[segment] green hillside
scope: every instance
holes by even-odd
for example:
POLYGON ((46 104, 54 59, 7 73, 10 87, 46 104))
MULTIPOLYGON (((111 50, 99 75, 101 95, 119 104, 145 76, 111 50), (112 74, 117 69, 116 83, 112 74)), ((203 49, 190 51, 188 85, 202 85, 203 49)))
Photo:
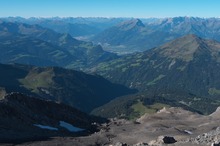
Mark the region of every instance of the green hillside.
POLYGON ((220 74, 219 76, 220 68, 220 43, 215 41, 202 39, 194 35, 188 35, 175 40, 157 48, 144 52, 125 56, 107 63, 103 63, 94 69, 96 73, 98 73, 116 83, 124 84, 128 87, 139 89, 140 91, 153 90, 160 93, 162 92, 166 92, 166 90, 182 90, 199 96, 208 97, 218 97, 219 93, 218 91, 220 88, 220 74))
POLYGON ((218 106, 220 106, 220 100, 218 99, 213 99, 202 97, 197 96, 189 93, 175 90, 176 91, 167 91, 166 93, 160 92, 162 93, 156 92, 156 93, 152 91, 142 92, 134 95, 130 95, 117 98, 102 106, 97 108, 91 112, 92 114, 104 117, 109 117, 113 118, 114 117, 130 119, 132 120, 138 118, 143 115, 146 114, 152 114, 157 112, 165 107, 181 107, 187 110, 188 110, 202 114, 206 114, 204 115, 210 114, 215 111, 218 106))
POLYGON ((66 67, 79 70, 82 70, 92 66, 94 66, 102 62, 112 60, 118 58, 117 54, 107 52, 103 50, 101 46, 88 42, 80 41, 74 38, 68 34, 64 34, 58 33, 49 29, 43 28, 37 25, 30 25, 21 23, 13 22, 15 23, 2 21, 0 24, 0 51, 2 52, 0 56, 1 57, 0 62, 3 63, 18 63, 31 65, 44 66, 55 66, 66 67))
POLYGON ((100 76, 94 75, 89 75, 81 72, 54 67, 36 67, 20 65, 4 65, 0 64, 1 75, 0 78, 0 87, 3 87, 2 95, 4 90, 8 93, 13 92, 17 92, 24 93, 38 97, 42 99, 50 100, 63 103, 84 111, 89 112, 95 108, 102 105, 119 96, 130 94, 136 92, 136 90, 132 90, 125 87, 121 85, 114 84, 105 79, 100 76))

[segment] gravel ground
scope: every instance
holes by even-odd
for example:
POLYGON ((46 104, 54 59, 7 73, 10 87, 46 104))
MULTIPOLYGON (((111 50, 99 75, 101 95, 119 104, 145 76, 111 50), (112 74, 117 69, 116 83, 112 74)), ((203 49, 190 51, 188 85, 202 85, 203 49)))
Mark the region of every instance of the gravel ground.
POLYGON ((154 141, 154 145, 165 145, 163 144, 158 144, 158 137, 163 136, 170 136, 176 138, 177 142, 173 144, 168 144, 171 146, 204 146, 211 145, 212 142, 220 140, 220 130, 219 126, 220 120, 220 111, 218 110, 214 113, 208 116, 205 116, 197 114, 177 108, 170 108, 168 109, 164 109, 155 114, 151 115, 145 115, 135 121, 131 121, 115 119, 112 119, 110 123, 106 124, 103 124, 100 131, 89 136, 83 137, 55 137, 49 140, 45 141, 32 142, 20 144, 17 146, 80 146, 117 145, 121 145, 117 142, 125 143, 128 145, 135 145, 138 143, 149 143, 154 141))

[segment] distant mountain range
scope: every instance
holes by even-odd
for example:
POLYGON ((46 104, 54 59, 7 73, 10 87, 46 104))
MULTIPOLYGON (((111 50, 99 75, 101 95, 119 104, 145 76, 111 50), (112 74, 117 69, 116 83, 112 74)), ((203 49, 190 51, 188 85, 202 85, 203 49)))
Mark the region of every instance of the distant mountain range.
POLYGON ((33 18, 35 17, 30 18, 14 17, 10 17, 6 18, 0 18, 4 21, 11 22, 15 22, 24 23, 32 25, 38 25, 47 28, 51 29, 59 33, 67 33, 74 37, 87 36, 93 35, 98 33, 109 27, 116 25, 116 24, 129 19, 130 18, 85 18, 79 17, 75 18, 71 17, 63 18, 56 17, 50 18, 33 18))
POLYGON ((162 44, 168 41, 173 39, 179 35, 168 32, 162 31, 156 31, 152 29, 148 29, 147 25, 143 24, 141 20, 139 19, 131 19, 133 20, 126 21, 119 24, 103 31, 95 36, 92 40, 98 43, 102 44, 105 49, 121 54, 130 53, 147 50, 162 44))
POLYGON ((92 43, 80 41, 73 38, 68 34, 63 34, 57 33, 49 29, 43 28, 37 25, 29 25, 21 23, 0 22, 0 43, 1 59, 1 63, 18 63, 34 65, 41 66, 59 66, 72 68, 80 70, 89 66, 92 66, 100 62, 105 61, 111 60, 118 57, 116 56, 118 55, 104 51, 100 45, 93 45, 92 43))
POLYGON ((61 34, 66 33, 72 36, 83 40, 92 41, 97 44, 101 44, 104 48, 106 50, 120 54, 126 54, 130 53, 144 51, 156 47, 173 40, 179 37, 190 34, 194 34, 200 37, 220 41, 219 29, 220 19, 218 18, 208 18, 188 17, 160 18, 148 18, 144 19, 126 18, 70 18, 61 18, 57 17, 51 18, 29 18, 27 19, 19 17, 10 17, 6 18, 1 18, 0 20, 7 22, 18 23, 25 23, 31 25, 37 25, 46 28, 50 29, 61 34))
POLYGON ((176 17, 174 18, 170 18, 158 19, 150 21, 146 23, 142 23, 140 19, 134 19, 127 21, 123 22, 120 24, 107 29, 100 33, 96 35, 93 39, 95 42, 100 43, 107 49, 121 54, 147 50, 152 48, 157 47, 176 38, 186 35, 190 34, 194 34, 200 37, 205 38, 216 40, 220 41, 220 37, 219 33, 220 27, 220 19, 216 18, 211 18, 203 19, 205 18, 183 17, 176 17))

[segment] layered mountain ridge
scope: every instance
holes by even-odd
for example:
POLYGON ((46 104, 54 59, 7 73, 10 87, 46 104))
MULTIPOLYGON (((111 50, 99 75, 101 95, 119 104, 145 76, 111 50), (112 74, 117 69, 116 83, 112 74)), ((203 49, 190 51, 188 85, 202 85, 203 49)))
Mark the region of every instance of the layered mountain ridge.
POLYGON ((54 67, 45 67, 43 68, 30 66, 20 65, 4 65, 0 64, 1 75, 0 87, 2 87, 6 93, 15 92, 26 93, 24 94, 33 95, 39 98, 63 103, 84 111, 89 112, 96 107, 100 106, 118 96, 137 92, 135 90, 131 90, 121 85, 114 84, 103 78, 99 76, 95 75, 89 75, 82 72, 60 68, 54 67))
POLYGON ((1 18, 1 20, 9 22, 15 22, 26 23, 32 25, 36 24, 43 27, 51 29, 59 33, 67 33, 74 37, 87 37, 98 33, 105 29, 117 24, 125 20, 128 20, 128 18, 91 18, 75 17, 77 18, 71 17, 61 18, 57 17, 47 18, 38 18, 30 17, 32 18, 12 17, 8 17, 6 18, 1 18))
POLYGON ((119 24, 118 23, 118 27, 125 31, 133 29, 139 29, 145 27, 145 26, 140 19, 131 19, 133 20, 123 22, 119 24))
POLYGON ((181 90, 198 95, 202 96, 206 96, 217 95, 220 88, 218 79, 219 65, 220 65, 219 60, 220 43, 215 41, 202 39, 194 35, 187 35, 154 49, 141 53, 137 53, 132 55, 128 55, 121 58, 108 63, 104 63, 96 68, 98 73, 117 83, 120 83, 132 88, 136 88, 142 90, 149 90, 154 89, 158 91, 173 90, 181 90))
POLYGON ((86 67, 94 65, 100 62, 105 61, 111 60, 118 57, 115 54, 104 51, 101 46, 97 45, 93 45, 92 43, 80 41, 73 38, 68 34, 63 34, 57 33, 49 29, 43 28, 37 25, 30 25, 19 23, 4 22, 4 21, 0 23, 0 29, 1 33, 0 38, 1 52, 3 52, 2 57, 2 63, 19 63, 32 65, 45 66, 59 66, 73 68, 79 70, 86 67))
MULTIPOLYGON (((194 34, 200 37, 220 41, 219 33, 219 24, 220 22, 218 18, 206 18, 208 19, 193 17, 176 17, 172 18, 168 18, 160 19, 149 21, 143 24, 138 18, 136 21, 143 25, 135 25, 142 29, 136 29, 131 31, 131 29, 127 29, 127 25, 117 25, 107 29, 94 37, 93 41, 103 44, 104 48, 117 52, 122 53, 127 53, 138 52, 150 49, 156 47, 180 37, 185 35, 194 34), (123 48, 118 46, 124 46, 123 48), (104 44, 108 44, 107 46, 104 44)), ((130 20, 121 24, 131 24, 131 22, 135 22, 135 20, 130 20)))

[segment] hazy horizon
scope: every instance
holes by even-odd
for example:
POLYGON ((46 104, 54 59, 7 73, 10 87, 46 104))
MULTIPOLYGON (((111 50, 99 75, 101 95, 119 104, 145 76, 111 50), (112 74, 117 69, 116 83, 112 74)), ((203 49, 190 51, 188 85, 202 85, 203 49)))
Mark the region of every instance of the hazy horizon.
POLYGON ((216 0, 209 1, 205 0, 157 0, 152 1, 150 0, 87 0, 50 0, 40 0, 36 1, 24 0, 9 0, 0 2, 0 17, 14 17, 18 16, 26 18, 35 17, 49 18, 52 17, 93 17, 116 18, 153 18, 166 18, 182 16, 183 17, 189 17, 212 18, 212 17, 219 18, 220 16, 220 9, 218 8, 220 1, 216 0))
POLYGON ((3 17, 0 17, 0 19, 3 18, 20 18, 29 19, 33 18, 38 19, 54 19, 52 18, 56 19, 55 18, 61 19, 70 18, 92 18, 97 19, 95 18, 99 19, 97 18, 103 19, 101 18, 106 19, 121 19, 119 18, 126 19, 161 19, 176 18, 180 17, 182 18, 184 17, 189 18, 193 18, 208 19, 214 18, 216 19, 220 19, 220 17, 205 17, 189 16, 182 16, 166 17, 144 17, 146 18, 140 17, 94 17, 96 16, 92 17, 94 16, 88 17, 80 17, 74 16, 76 17, 72 16, 62 17, 58 16, 42 17, 30 17, 14 16, 7 16, 3 17))

